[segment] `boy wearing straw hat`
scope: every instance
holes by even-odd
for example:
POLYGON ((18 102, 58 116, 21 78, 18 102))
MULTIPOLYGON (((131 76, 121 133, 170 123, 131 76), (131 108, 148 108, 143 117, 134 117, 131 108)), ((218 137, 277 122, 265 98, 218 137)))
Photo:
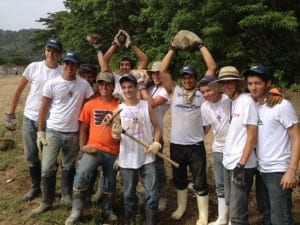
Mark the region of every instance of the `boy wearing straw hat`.
POLYGON ((254 150, 257 141, 258 119, 258 113, 254 102, 250 95, 241 93, 245 83, 240 77, 239 71, 234 66, 225 66, 220 69, 219 75, 217 80, 210 83, 208 86, 214 90, 224 92, 231 100, 229 123, 230 123, 226 138, 223 156, 223 164, 225 168, 224 176, 225 196, 226 203, 229 204, 230 210, 231 225, 243 224, 248 225, 248 206, 249 196, 253 182, 253 178, 256 172, 257 160, 254 150))

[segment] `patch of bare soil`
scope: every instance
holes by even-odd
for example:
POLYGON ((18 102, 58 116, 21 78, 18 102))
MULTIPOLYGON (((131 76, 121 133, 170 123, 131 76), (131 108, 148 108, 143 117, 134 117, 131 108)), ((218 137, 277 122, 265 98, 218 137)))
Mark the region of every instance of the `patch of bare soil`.
MULTIPOLYGON (((5 157, 9 157, 10 153, 0 152, 0 225, 39 224, 45 225, 50 224, 63 224, 56 221, 55 215, 46 222, 41 223, 36 220, 27 219, 27 213, 32 209, 38 206, 40 198, 28 203, 22 202, 21 198, 26 191, 30 188, 30 180, 24 158, 23 153, 21 140, 20 136, 21 130, 14 132, 7 132, 2 135, 18 141, 17 147, 11 155, 17 155, 13 158, 12 163, 6 163, 5 157)), ((177 205, 176 200, 176 192, 172 182, 171 166, 166 163, 168 179, 168 187, 167 192, 168 204, 166 210, 159 214, 159 224, 164 225, 195 225, 198 217, 197 203, 195 195, 189 191, 187 211, 180 221, 174 221, 170 219, 171 213, 175 210, 177 205)), ((217 216, 217 198, 215 192, 214 180, 212 170, 212 161, 211 148, 212 134, 209 134, 205 141, 207 153, 208 165, 207 170, 208 176, 208 182, 210 190, 209 197, 209 221, 214 221, 217 216)), ((0 78, 0 114, 2 115, 8 108, 10 101, 10 97, 19 78, 12 78, 0 78)), ((249 217, 251 225, 260 225, 260 217, 256 208, 254 187, 250 197, 249 209, 250 213, 249 217)), ((293 191, 293 212, 296 225, 300 225, 300 190, 299 186, 293 191)), ((169 155, 169 146, 170 116, 168 112, 165 121, 166 126, 165 133, 165 154, 169 155)), ((288 92, 284 94, 293 102, 297 109, 298 115, 300 115, 300 93, 288 92)), ((99 216, 99 211, 86 209, 84 215, 84 220, 79 224, 89 224, 89 221, 98 216, 99 216)), ((121 188, 117 194, 115 205, 116 212, 122 217, 123 212, 121 188)), ((61 221, 62 221, 69 215, 69 211, 64 208, 56 207, 56 211, 62 210, 61 216, 65 217, 61 221)), ((18 114, 22 115, 22 106, 18 106, 18 114)), ((3 133, 3 123, 0 119, 0 127, 3 133)), ((21 100, 21 105, 24 105, 24 96, 21 100)), ((53 212, 56 216, 58 212, 53 212)))

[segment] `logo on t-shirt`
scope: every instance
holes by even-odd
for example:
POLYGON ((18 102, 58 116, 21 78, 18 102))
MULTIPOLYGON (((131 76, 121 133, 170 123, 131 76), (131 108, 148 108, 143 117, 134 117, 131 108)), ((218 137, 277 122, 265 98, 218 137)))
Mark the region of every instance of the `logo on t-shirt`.
POLYGON ((100 125, 103 123, 105 123, 111 118, 112 114, 112 112, 107 110, 94 110, 94 117, 95 125, 99 126, 100 125))

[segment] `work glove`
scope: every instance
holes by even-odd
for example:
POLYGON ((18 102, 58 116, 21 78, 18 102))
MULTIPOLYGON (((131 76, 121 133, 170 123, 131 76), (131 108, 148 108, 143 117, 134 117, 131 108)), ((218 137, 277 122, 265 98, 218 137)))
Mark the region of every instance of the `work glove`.
POLYGON ((98 149, 92 146, 88 145, 84 145, 80 150, 85 153, 92 154, 96 153, 98 150, 98 149))
POLYGON ((99 51, 101 50, 102 42, 102 37, 100 35, 96 34, 88 34, 86 38, 86 39, 90 45, 91 45, 96 49, 94 50, 99 51))
POLYGON ((159 153, 160 147, 161 149, 161 144, 158 142, 154 141, 151 145, 150 144, 146 151, 151 153, 156 154, 158 151, 159 153))
POLYGON ((17 122, 16 118, 15 113, 9 114, 10 113, 5 113, 4 116, 4 122, 6 129, 10 131, 14 131, 16 130, 17 122))
POLYGON ((238 163, 236 167, 234 168, 232 176, 232 183, 238 186, 243 187, 246 185, 245 182, 245 170, 244 165, 238 163))
POLYGON ((124 30, 122 30, 122 32, 125 36, 126 37, 125 41, 124 46, 127 48, 131 47, 133 44, 133 43, 129 34, 124 30))
POLYGON ((265 99, 266 104, 270 107, 275 106, 273 105, 280 104, 282 102, 283 98, 283 96, 279 89, 275 88, 272 88, 268 93, 265 99))
POLYGON ((122 127, 120 123, 113 123, 112 128, 112 137, 117 140, 120 140, 121 139, 122 127))
POLYGON ((113 164, 113 168, 116 172, 119 168, 119 161, 117 158, 113 164))
POLYGON ((47 143, 45 135, 45 131, 38 131, 37 134, 37 145, 39 152, 42 152, 43 146, 47 145, 47 143))
POLYGON ((114 40, 113 40, 112 44, 115 44, 119 47, 124 46, 124 45, 126 41, 126 36, 123 32, 123 30, 119 30, 117 34, 114 36, 114 40))

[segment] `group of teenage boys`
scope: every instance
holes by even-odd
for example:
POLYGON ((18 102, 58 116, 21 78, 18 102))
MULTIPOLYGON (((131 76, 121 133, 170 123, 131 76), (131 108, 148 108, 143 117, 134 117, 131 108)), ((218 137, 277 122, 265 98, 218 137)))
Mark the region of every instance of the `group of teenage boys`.
MULTIPOLYGON (((101 71, 97 76, 97 69, 91 65, 84 64, 80 66, 80 59, 76 52, 68 51, 64 54, 61 67, 58 63, 63 51, 60 41, 50 38, 45 45, 45 60, 32 63, 26 68, 14 93, 9 111, 5 115, 5 123, 9 129, 15 129, 16 125, 15 111, 21 95, 28 82, 32 85, 25 106, 23 120, 23 136, 25 157, 28 165, 32 184, 31 190, 23 196, 23 200, 32 200, 42 192, 42 200, 39 206, 28 214, 32 217, 52 209, 55 197, 56 175, 58 168, 58 153, 62 151, 61 202, 72 209, 70 216, 66 219, 65 224, 74 224, 81 218, 86 200, 94 181, 95 172, 100 165, 103 173, 103 195, 101 200, 104 219, 112 224, 119 220, 123 224, 135 224, 138 211, 137 184, 141 182, 145 190, 145 224, 150 225, 158 224, 158 211, 163 211, 167 205, 166 186, 166 175, 163 161, 155 154, 163 151, 163 117, 169 107, 171 111, 170 157, 179 164, 178 168, 172 167, 173 180, 177 197, 177 207, 170 217, 175 220, 180 220, 186 211, 188 196, 188 168, 191 173, 196 196, 199 216, 195 225, 228 225, 248 224, 248 202, 254 176, 256 175, 256 192, 258 209, 263 216, 262 225, 292 225, 292 191, 297 183, 296 178, 300 153, 300 134, 297 113, 290 102, 277 93, 277 101, 270 106, 267 99, 273 96, 270 92, 272 74, 268 68, 260 65, 251 68, 244 73, 245 81, 241 77, 239 71, 233 66, 222 67, 216 77, 217 66, 211 54, 205 45, 201 44, 198 48, 207 68, 204 76, 198 84, 199 74, 191 64, 180 69, 180 85, 176 84, 175 77, 170 74, 169 67, 177 49, 172 45, 162 61, 154 62, 150 71, 151 85, 142 76, 138 78, 130 73, 134 66, 133 60, 128 57, 121 58, 118 72, 112 72, 109 63, 113 55, 121 45, 116 36, 110 48, 104 54, 99 46, 95 46, 101 71), (218 199, 218 217, 216 221, 208 223, 209 193, 206 174, 206 151, 204 145, 205 136, 211 128, 214 135, 212 148, 214 161, 213 168, 218 199), (113 204, 116 187, 116 173, 120 170, 124 203, 124 219, 120 220, 113 211, 113 204), (131 135, 147 144, 146 148, 133 140, 131 135), (75 173, 76 160, 81 149, 82 154, 75 173), (243 93, 246 86, 250 93, 243 93), (82 79, 77 75, 78 68, 82 79), (42 156, 42 162, 39 158, 40 151, 42 156)), ((147 69, 148 58, 134 43, 130 42, 126 47, 131 49, 139 59, 138 69, 147 69)), ((123 30, 122 34, 131 41, 130 34, 123 30)))

